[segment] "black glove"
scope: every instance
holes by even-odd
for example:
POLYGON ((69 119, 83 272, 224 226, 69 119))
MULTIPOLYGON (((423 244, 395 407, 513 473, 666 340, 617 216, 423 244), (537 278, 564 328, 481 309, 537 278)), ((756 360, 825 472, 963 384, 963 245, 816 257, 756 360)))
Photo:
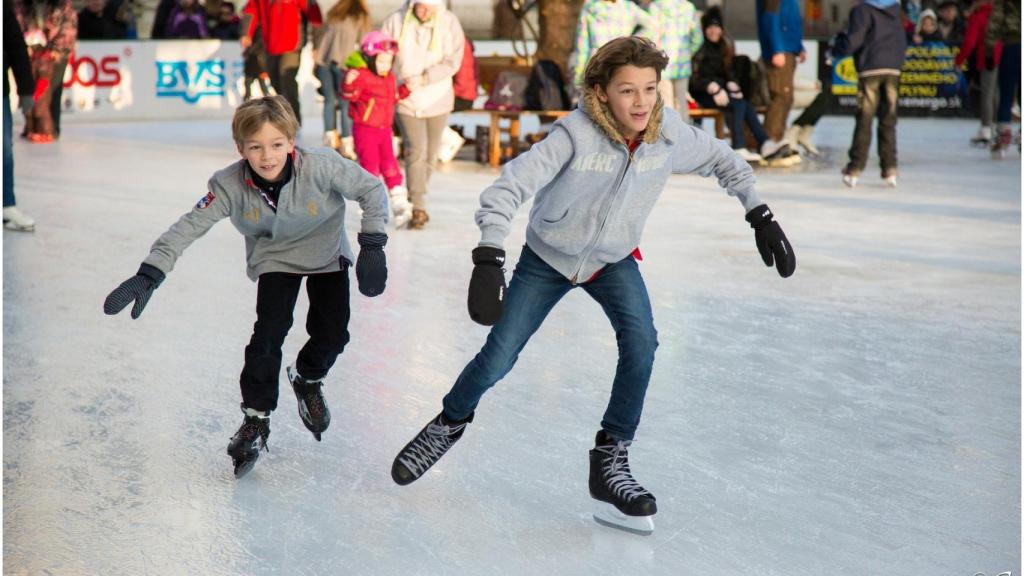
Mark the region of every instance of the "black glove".
POLYGON ((778 223, 773 220, 773 216, 768 206, 763 204, 748 212, 745 218, 755 231, 755 239, 757 247, 766 266, 772 266, 773 260, 780 275, 784 278, 791 276, 796 269, 796 260, 792 247, 778 223))
POLYGON ((496 324, 502 315, 506 290, 506 285, 503 267, 505 260, 505 250, 484 246, 479 246, 472 251, 472 259, 475 266, 472 273, 468 295, 468 307, 470 318, 481 325, 490 326, 496 324))
POLYGON ((135 302, 131 314, 131 319, 138 319, 155 289, 161 284, 165 277, 164 273, 155 267, 144 263, 140 267, 136 275, 123 282, 106 297, 104 304, 104 311, 108 316, 117 314, 133 301, 135 302))
POLYGON ((387 235, 383 233, 358 233, 357 239, 361 249, 357 259, 356 268, 356 276, 360 293, 368 297, 375 297, 384 292, 387 276, 386 258, 383 248, 387 242, 387 235))

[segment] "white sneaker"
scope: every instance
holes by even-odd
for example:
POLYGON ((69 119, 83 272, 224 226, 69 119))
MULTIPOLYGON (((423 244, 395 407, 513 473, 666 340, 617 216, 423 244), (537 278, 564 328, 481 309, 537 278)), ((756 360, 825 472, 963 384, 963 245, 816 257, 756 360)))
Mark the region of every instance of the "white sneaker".
POLYGON ((342 156, 351 160, 356 161, 357 159, 357 155, 354 148, 354 140, 352 136, 340 138, 340 152, 342 156))
POLYGON ((19 209, 13 206, 3 208, 3 223, 6 228, 13 230, 30 232, 35 230, 35 221, 31 218, 22 213, 19 209))
POLYGON ((413 207, 408 198, 408 191, 406 187, 399 185, 389 189, 389 198, 392 212, 394 216, 395 225, 396 229, 404 228, 411 220, 413 207))
POLYGON ((798 143, 801 126, 794 124, 787 128, 783 137, 782 142, 786 143, 790 148, 795 149, 798 147, 798 143))
POLYGON ((896 188, 898 184, 898 178, 896 174, 891 174, 882 178, 887 186, 892 188, 896 188))
POLYGON ((842 180, 845 185, 850 188, 855 188, 859 180, 859 176, 855 174, 849 173, 844 172, 842 176, 842 180))
POLYGON ((760 155, 745 148, 741 146, 741 148, 734 149, 734 152, 741 158, 749 163, 760 163, 764 160, 760 155))
POLYGON ((323 137, 323 145, 335 149, 339 148, 339 135, 337 130, 329 130, 324 132, 323 137))

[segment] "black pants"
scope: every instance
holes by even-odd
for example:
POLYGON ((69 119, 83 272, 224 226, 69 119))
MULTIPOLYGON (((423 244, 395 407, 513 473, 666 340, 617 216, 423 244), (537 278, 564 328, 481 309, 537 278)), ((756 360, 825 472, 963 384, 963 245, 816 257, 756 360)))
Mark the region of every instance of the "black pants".
POLYGON ((273 87, 277 93, 285 97, 292 107, 296 117, 301 125, 302 121, 299 100, 299 90, 297 80, 297 75, 299 67, 300 51, 294 51, 276 55, 267 55, 267 70, 273 87))
POLYGON ((878 151, 883 177, 895 171, 897 167, 896 127, 897 123, 897 104, 900 77, 896 75, 876 75, 878 76, 860 77, 858 85, 858 106, 855 129, 849 155, 850 160, 846 168, 846 172, 860 174, 866 167, 872 136, 872 127, 875 116, 878 117, 877 133, 878 139, 878 151))
POLYGON ((831 93, 831 87, 825 86, 817 95, 813 101, 793 123, 794 125, 803 126, 815 126, 822 116, 826 114, 831 106, 835 97, 831 93))
MULTIPOLYGON (((282 345, 293 321, 293 313, 303 276, 289 273, 265 273, 258 278, 257 318, 249 345, 245 348, 245 363, 240 378, 243 405, 251 409, 265 411, 277 409, 278 387, 282 358, 282 345)), ((350 317, 348 269, 340 271, 306 276, 306 288, 310 303, 306 323, 309 339, 299 353, 295 366, 300 375, 308 379, 320 379, 326 375, 349 340, 348 324, 350 317)))

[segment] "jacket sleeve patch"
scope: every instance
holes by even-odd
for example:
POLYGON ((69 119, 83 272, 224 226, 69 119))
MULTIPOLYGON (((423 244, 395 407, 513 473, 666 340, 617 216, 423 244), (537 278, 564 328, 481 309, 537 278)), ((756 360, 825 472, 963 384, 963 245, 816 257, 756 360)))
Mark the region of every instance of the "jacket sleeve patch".
POLYGON ((204 197, 200 199, 196 205, 196 209, 204 209, 213 203, 216 198, 215 194, 210 190, 204 197))

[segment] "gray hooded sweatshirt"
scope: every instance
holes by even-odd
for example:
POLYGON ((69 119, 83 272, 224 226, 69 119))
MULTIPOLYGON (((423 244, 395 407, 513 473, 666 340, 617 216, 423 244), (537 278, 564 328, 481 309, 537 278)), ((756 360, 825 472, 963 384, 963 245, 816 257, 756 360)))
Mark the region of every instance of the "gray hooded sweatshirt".
POLYGON ((581 103, 581 107, 555 123, 546 138, 504 166, 500 178, 481 193, 476 221, 481 231, 480 245, 501 248, 518 207, 536 194, 526 233, 527 245, 548 264, 573 282, 584 282, 606 265, 623 259, 639 246, 645 222, 671 173, 714 175, 729 195, 737 197, 748 212, 762 203, 754 190, 755 180, 751 166, 735 154, 729 145, 683 122, 676 111, 663 107, 660 97, 639 147, 631 154, 607 106, 601 103, 593 89, 586 88, 581 103))
POLYGON ((169 274, 185 249, 221 219, 230 218, 235 228, 245 237, 247 276, 255 282, 262 273, 273 272, 312 274, 341 270, 340 257, 352 263, 355 259, 345 232, 346 199, 358 202, 363 212, 361 224, 362 232, 383 233, 388 212, 386 190, 382 183, 355 163, 344 158, 331 148, 296 149, 293 163, 293 176, 280 192, 275 212, 266 202, 253 182, 247 162, 243 159, 215 173, 208 182, 208 194, 157 239, 144 262, 169 274))

